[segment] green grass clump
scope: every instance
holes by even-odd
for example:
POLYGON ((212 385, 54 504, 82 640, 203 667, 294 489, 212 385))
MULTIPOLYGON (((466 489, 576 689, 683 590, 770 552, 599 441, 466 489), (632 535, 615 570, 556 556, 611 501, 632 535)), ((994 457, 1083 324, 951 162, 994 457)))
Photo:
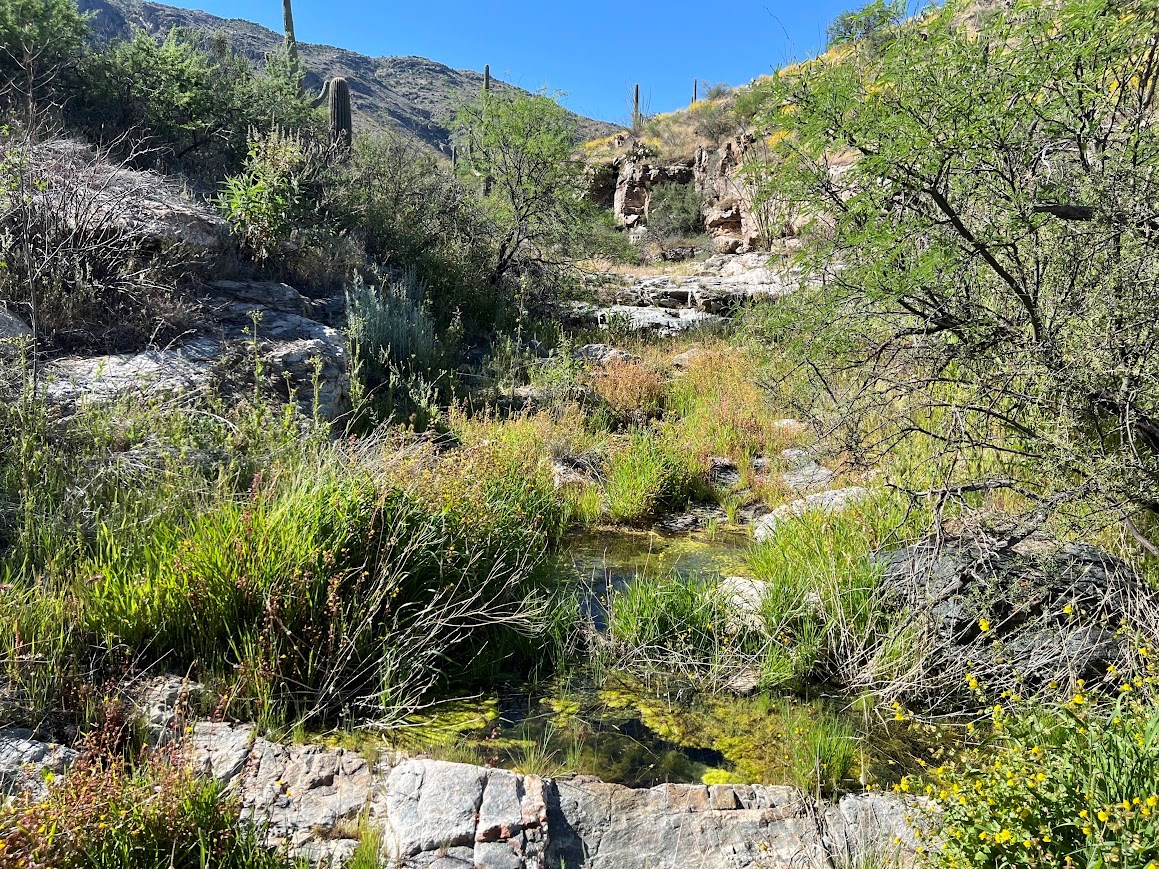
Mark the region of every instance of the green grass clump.
POLYGON ((836 678, 850 685, 859 679, 880 640, 890 636, 890 619, 883 611, 878 593, 883 567, 875 555, 880 548, 910 532, 909 520, 902 504, 891 497, 879 497, 841 514, 809 514, 782 522, 747 554, 747 565, 753 576, 767 585, 761 615, 772 644, 763 665, 763 681, 769 685, 799 685, 808 680, 836 678))
POLYGON ((606 513, 608 520, 617 523, 633 524, 655 515, 664 507, 679 506, 696 492, 698 479, 690 457, 682 453, 675 444, 662 440, 649 431, 636 430, 625 449, 612 455, 607 464, 604 492, 606 513))

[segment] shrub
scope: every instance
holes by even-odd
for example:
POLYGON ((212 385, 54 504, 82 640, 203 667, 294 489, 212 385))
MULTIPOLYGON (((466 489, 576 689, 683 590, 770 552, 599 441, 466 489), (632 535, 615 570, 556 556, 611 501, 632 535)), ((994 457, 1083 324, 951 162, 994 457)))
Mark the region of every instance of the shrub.
POLYGON ((0 7, 0 99, 8 103, 9 108, 24 115, 24 119, 31 127, 41 112, 50 106, 45 103, 59 102, 59 95, 75 76, 79 60, 84 56, 87 30, 83 16, 71 0, 6 0, 0 7))
POLYGON ((93 57, 83 70, 80 97, 69 104, 67 118, 93 140, 124 147, 138 166, 153 165, 171 171, 180 170, 205 181, 215 181, 225 174, 241 170, 252 131, 264 136, 279 128, 304 133, 313 141, 322 141, 320 117, 299 92, 282 51, 271 55, 265 72, 255 72, 246 59, 234 54, 225 42, 175 28, 160 41, 142 30, 93 57))
POLYGON ((429 374, 439 366, 443 358, 434 323, 424 304, 424 289, 417 281, 414 271, 409 271, 382 291, 359 283, 347 292, 348 331, 359 358, 369 366, 371 379, 381 383, 388 378, 392 367, 408 373, 429 374))
POLYGON ((1069 704, 1016 710, 1012 715, 995 708, 992 739, 930 776, 925 789, 940 807, 939 834, 926 858, 931 866, 948 867, 1112 866, 1133 867, 1155 866, 1159 860, 1159 710, 1152 695, 1128 683, 1123 699, 1102 708, 1091 708, 1096 698, 1077 694, 1069 704))
POLYGON ((648 213, 648 225, 651 233, 663 242, 701 233, 704 228, 703 218, 700 211, 701 202, 700 195, 694 184, 683 184, 669 182, 660 184, 653 188, 650 195, 648 213))
POLYGON ((311 176, 320 166, 321 156, 298 135, 276 130, 266 135, 257 135, 251 140, 243 174, 226 178, 217 199, 217 203, 245 251, 258 263, 265 263, 275 257, 281 257, 285 246, 290 240, 309 207, 305 191, 311 176))
POLYGON ((597 371, 592 379, 593 388, 597 394, 621 420, 639 423, 661 412, 665 390, 665 383, 663 375, 650 366, 634 361, 612 361, 597 371))
POLYGON ((258 831, 240 821, 240 806, 211 781, 199 778, 193 771, 192 759, 186 750, 172 748, 147 754, 135 765, 100 748, 89 739, 68 776, 50 784, 46 800, 18 796, 12 803, 0 806, 0 868, 21 869, 50 866, 54 869, 88 869, 114 866, 118 869, 201 869, 210 865, 222 869, 290 869, 298 865, 265 846, 258 831))
POLYGON ((512 302, 511 290, 486 280, 495 251, 492 229, 476 199, 434 157, 415 144, 390 135, 357 138, 350 156, 329 186, 326 207, 335 222, 364 243, 367 259, 385 270, 413 270, 418 283, 423 286, 433 319, 443 329, 459 318, 469 330, 486 330, 502 319, 512 302))

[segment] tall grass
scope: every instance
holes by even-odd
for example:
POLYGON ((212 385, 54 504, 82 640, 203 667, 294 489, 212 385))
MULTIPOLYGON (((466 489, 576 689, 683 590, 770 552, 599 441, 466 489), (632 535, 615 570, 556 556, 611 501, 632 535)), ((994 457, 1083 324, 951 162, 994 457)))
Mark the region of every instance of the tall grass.
POLYGON ((0 699, 8 718, 32 722, 69 704, 79 686, 119 679, 126 667, 162 666, 214 681, 228 710, 270 725, 304 716, 322 722, 348 715, 384 722, 404 714, 432 692, 461 690, 491 675, 503 662, 528 659, 529 644, 545 630, 542 616, 555 581, 545 567, 547 552, 563 526, 565 509, 543 476, 528 475, 512 454, 477 451, 444 464, 443 473, 410 475, 380 459, 385 441, 335 442, 309 422, 262 402, 197 407, 128 398, 116 405, 82 407, 68 420, 57 419, 34 401, 17 414, 8 408, 0 470, 3 498, 14 506, 3 515, 6 546, 0 555, 0 652, 4 653, 0 699))
POLYGON ((625 447, 611 456, 608 462, 604 492, 607 517, 613 522, 631 524, 656 515, 665 507, 679 507, 698 491, 698 476, 691 458, 672 442, 662 440, 649 430, 635 430, 625 447))
POLYGON ((745 559, 753 576, 767 585, 761 615, 772 644, 764 665, 764 682, 771 685, 800 685, 809 680, 835 679, 851 686, 861 686, 871 665, 883 666, 882 643, 896 627, 884 610, 879 589, 883 567, 877 552, 887 545, 919 532, 920 522, 897 497, 882 495, 841 514, 810 513, 778 524, 764 541, 753 546, 745 559))

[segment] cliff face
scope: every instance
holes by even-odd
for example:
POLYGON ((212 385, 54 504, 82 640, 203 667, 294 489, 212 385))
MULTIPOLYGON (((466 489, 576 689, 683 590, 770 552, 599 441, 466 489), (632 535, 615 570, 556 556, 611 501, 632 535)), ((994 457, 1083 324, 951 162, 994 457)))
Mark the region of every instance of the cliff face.
POLYGON ((748 136, 740 136, 713 147, 698 147, 693 158, 669 164, 654 164, 646 158, 625 157, 617 160, 606 170, 615 176, 614 196, 611 203, 618 224, 629 229, 647 223, 652 191, 658 184, 694 184, 702 201, 701 213, 716 250, 721 253, 745 253, 765 246, 773 239, 791 233, 791 227, 776 225, 767 209, 756 205, 752 187, 744 175, 745 160, 752 142, 748 136))
MULTIPOLYGON (((351 85, 356 130, 391 130, 413 137, 444 154, 450 154, 448 126, 456 104, 482 90, 483 76, 473 71, 457 70, 421 57, 370 57, 339 48, 302 42, 299 46, 308 88, 319 92, 325 80, 339 76, 347 78, 351 85)), ((141 0, 77 0, 80 10, 91 14, 90 25, 95 41, 106 42, 127 38, 138 28, 158 37, 177 27, 225 35, 234 51, 257 65, 282 44, 282 35, 254 23, 238 19, 224 19, 199 11, 180 9, 141 0)), ((614 134, 618 129, 615 125, 575 115, 581 136, 586 139, 614 134)), ((496 90, 519 90, 514 87, 493 79, 496 90)))

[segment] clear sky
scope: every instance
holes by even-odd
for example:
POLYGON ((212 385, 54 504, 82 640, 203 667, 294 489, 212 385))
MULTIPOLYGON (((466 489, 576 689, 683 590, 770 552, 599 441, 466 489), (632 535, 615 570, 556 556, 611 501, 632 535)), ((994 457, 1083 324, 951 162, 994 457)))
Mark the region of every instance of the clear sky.
MULTIPOLYGON (((785 63, 814 53, 821 47, 828 22, 845 9, 862 5, 865 0, 696 0, 634 0, 582 0, 294 0, 295 25, 299 41, 331 44, 373 56, 420 55, 456 68, 480 70, 489 62, 493 75, 532 91, 541 87, 566 92, 565 104, 581 114, 621 123, 630 117, 630 88, 638 80, 645 111, 666 112, 689 103, 693 79, 742 84, 785 63)), ((281 32, 281 0, 159 0, 225 17, 246 18, 281 32)))

